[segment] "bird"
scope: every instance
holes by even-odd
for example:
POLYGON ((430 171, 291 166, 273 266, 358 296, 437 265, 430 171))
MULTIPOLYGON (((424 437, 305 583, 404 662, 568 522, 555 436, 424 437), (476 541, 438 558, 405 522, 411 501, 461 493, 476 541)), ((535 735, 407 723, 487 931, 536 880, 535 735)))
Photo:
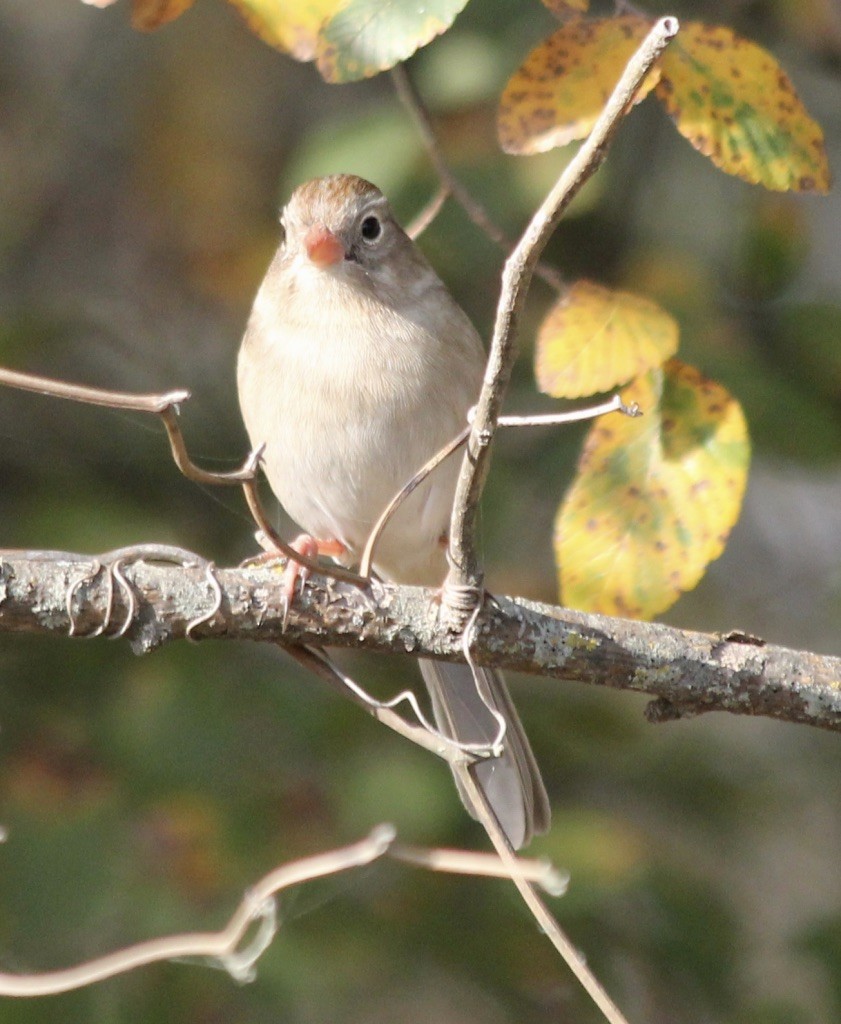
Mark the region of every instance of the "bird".
MULTIPOLYGON (((263 445, 263 468, 277 500, 305 533, 296 542, 296 550, 330 555, 345 566, 358 562, 370 531, 388 502, 420 467, 463 429, 480 392, 486 358, 478 332, 415 243, 399 225, 383 192, 369 181, 351 174, 334 174, 302 183, 291 195, 280 216, 284 236, 254 300, 236 363, 241 413, 253 448, 263 445)), ((486 698, 506 723, 502 755, 478 761, 472 772, 515 850, 549 827, 550 809, 540 771, 502 675, 493 668, 477 669, 486 698)), ((425 479, 398 509, 379 539, 372 568, 384 581, 438 587, 446 574, 447 536, 459 465, 450 457, 425 479)), ((493 744, 499 732, 498 721, 487 709, 470 666, 420 659, 438 730, 461 743, 493 744)), ((460 785, 461 798, 474 818, 477 813, 460 785)))

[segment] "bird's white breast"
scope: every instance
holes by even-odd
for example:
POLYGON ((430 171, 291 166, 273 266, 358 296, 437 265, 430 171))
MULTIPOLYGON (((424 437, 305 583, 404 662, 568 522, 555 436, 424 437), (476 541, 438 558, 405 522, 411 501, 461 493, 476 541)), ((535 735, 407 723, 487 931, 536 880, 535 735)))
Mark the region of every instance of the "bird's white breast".
MULTIPOLYGON (((317 539, 339 539, 357 558, 376 519, 397 490, 464 425, 467 410, 477 398, 483 363, 482 348, 474 329, 442 287, 442 294, 458 315, 446 309, 436 310, 429 329, 410 315, 401 315, 364 292, 348 291, 343 282, 318 273, 283 305, 276 289, 266 285, 258 295, 240 355, 239 378, 243 416, 253 445, 266 444, 264 467, 275 494, 291 517, 317 539)), ((388 577, 426 584, 440 582, 445 568, 440 540, 447 527, 460 457, 453 456, 407 499, 379 542, 376 565, 388 577)))

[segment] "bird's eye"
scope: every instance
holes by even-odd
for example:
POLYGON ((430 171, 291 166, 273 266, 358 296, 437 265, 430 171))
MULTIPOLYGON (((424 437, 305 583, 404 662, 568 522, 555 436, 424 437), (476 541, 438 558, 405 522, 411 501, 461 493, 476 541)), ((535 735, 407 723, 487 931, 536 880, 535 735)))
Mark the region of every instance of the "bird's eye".
POLYGON ((376 216, 370 215, 361 220, 361 232, 363 239, 370 242, 375 240, 380 236, 382 229, 380 221, 376 216))

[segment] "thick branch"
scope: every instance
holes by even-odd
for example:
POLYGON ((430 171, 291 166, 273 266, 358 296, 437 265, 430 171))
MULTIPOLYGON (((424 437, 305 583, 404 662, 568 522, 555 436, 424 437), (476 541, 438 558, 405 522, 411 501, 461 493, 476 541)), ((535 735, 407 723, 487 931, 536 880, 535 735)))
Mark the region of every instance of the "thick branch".
MULTIPOLYGON (((566 680, 645 693, 657 699, 647 708, 650 721, 662 721, 713 710, 768 717, 841 731, 841 659, 790 650, 741 634, 715 635, 684 631, 663 625, 590 615, 519 599, 489 598, 477 625, 473 652, 476 662, 566 680)), ((125 632, 137 654, 182 637, 247 639, 277 643, 356 648, 457 661, 462 659, 461 637, 439 623, 437 596, 432 590, 376 584, 371 590, 313 575, 286 615, 279 573, 266 569, 212 569, 197 558, 196 565, 128 564, 121 569, 137 603, 125 632), (219 585, 219 601, 210 573, 219 585)), ((0 631, 62 634, 89 635, 102 627, 110 601, 111 611, 103 633, 114 636, 126 626, 131 608, 125 587, 107 583, 107 570, 92 558, 58 553, 5 552, 0 561, 0 631)))

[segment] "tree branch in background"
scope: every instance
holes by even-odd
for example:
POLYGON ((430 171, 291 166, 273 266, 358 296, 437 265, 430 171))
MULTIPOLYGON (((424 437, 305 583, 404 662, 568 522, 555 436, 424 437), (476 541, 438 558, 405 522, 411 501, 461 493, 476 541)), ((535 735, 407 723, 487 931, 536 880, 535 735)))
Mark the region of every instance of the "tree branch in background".
POLYGON ((472 807, 477 811, 479 819, 507 871, 507 875, 516 887, 533 917, 575 977, 604 1016, 608 1024, 628 1024, 626 1019, 593 972, 589 968, 583 955, 573 944, 538 894, 533 884, 520 869, 517 856, 501 827, 483 790, 478 786, 472 773, 465 764, 457 767, 458 778, 469 797, 472 807))

